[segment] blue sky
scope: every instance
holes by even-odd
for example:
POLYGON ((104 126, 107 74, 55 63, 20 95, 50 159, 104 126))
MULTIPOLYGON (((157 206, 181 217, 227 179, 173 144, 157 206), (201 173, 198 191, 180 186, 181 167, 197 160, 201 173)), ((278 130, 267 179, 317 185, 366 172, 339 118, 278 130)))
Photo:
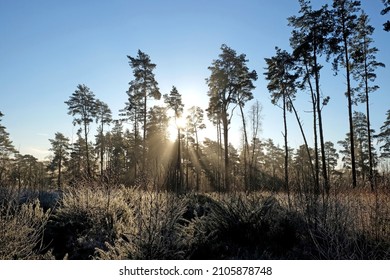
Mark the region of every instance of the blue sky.
MULTIPOLYGON (((162 93, 168 93, 174 84, 182 95, 186 106, 198 105, 206 109, 208 102, 205 79, 211 74, 207 68, 220 52, 220 46, 224 44, 247 56, 249 68, 257 71, 259 76, 254 93, 255 98, 263 105, 263 119, 262 138, 273 138, 275 142, 282 143, 282 117, 280 109, 271 104, 263 73, 265 65, 264 58, 274 55, 274 46, 289 50, 289 38, 291 30, 287 25, 287 17, 297 14, 299 9, 298 0, 276 0, 272 1, 252 0, 228 1, 218 0, 134 1, 130 0, 96 1, 42 1, 0 0, 0 111, 5 114, 3 121, 15 146, 24 154, 31 154, 41 159, 48 155, 49 141, 58 130, 72 139, 78 129, 72 125, 72 117, 67 114, 67 107, 64 103, 75 90, 78 84, 85 84, 95 93, 96 97, 108 104, 116 117, 127 98, 128 82, 133 79, 126 55, 136 56, 138 48, 148 54, 156 65, 155 75, 162 93)), ((325 138, 334 142, 344 139, 348 127, 347 114, 347 101, 343 93, 345 89, 342 72, 334 78, 329 65, 325 65, 321 83, 323 94, 331 96, 330 104, 324 109, 325 138)), ((389 46, 390 34, 382 31, 382 24, 387 18, 380 15, 382 0, 365 0, 363 6, 376 30, 374 38, 375 44, 380 50, 377 59, 390 66, 389 46)), ((372 126, 378 131, 384 120, 386 111, 390 108, 390 86, 388 69, 379 69, 377 83, 381 88, 371 96, 372 126)), ((302 92, 297 99, 297 106, 300 111, 308 137, 312 138, 310 113, 303 112, 310 110, 309 96, 302 92)), ((303 142, 292 115, 290 115, 290 145, 295 147, 303 142)), ((239 145, 240 121, 237 115, 230 131, 231 143, 239 145)), ((210 129, 206 136, 215 135, 210 129)), ((322 3, 331 1, 313 1, 313 3, 322 3)))

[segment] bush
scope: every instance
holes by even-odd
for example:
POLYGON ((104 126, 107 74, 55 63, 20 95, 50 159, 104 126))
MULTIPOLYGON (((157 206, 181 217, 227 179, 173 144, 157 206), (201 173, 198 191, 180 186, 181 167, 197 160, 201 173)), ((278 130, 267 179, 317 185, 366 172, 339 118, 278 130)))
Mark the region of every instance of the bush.
POLYGON ((297 257, 292 255, 294 247, 299 244, 300 228, 302 226, 303 220, 297 215, 287 211, 272 197, 264 198, 257 195, 244 196, 243 193, 235 196, 225 196, 218 200, 214 200, 211 204, 209 201, 205 207, 210 208, 209 214, 193 219, 187 229, 188 236, 192 249, 192 254, 190 257, 194 259, 243 259, 276 258, 297 257))
MULTIPOLYGON (((40 251, 42 248, 42 240, 45 227, 50 215, 50 211, 45 212, 40 206, 39 200, 35 200, 35 201, 21 205, 20 207, 14 204, 7 204, 3 203, 1 207, 0 220, 0 259, 4 260, 11 259, 40 259, 45 257, 39 255, 40 251)), ((50 255, 46 255, 47 258, 50 255)))
POLYGON ((71 259, 92 259, 96 248, 105 248, 105 242, 112 242, 118 238, 132 221, 132 214, 130 209, 123 199, 121 194, 118 190, 108 194, 104 189, 83 187, 78 189, 70 189, 65 191, 59 206, 48 225, 48 233, 46 241, 53 249, 53 253, 57 259, 61 259, 65 257, 71 259))
POLYGON ((132 222, 128 226, 122 236, 112 244, 107 244, 108 250, 98 250, 98 259, 183 259, 186 255, 186 246, 184 237, 181 230, 183 218, 182 217, 186 209, 185 200, 178 198, 174 195, 167 193, 144 192, 131 190, 124 194, 132 210, 133 216, 132 222))
POLYGON ((386 216, 383 212, 388 213, 388 203, 384 202, 379 209, 372 209, 376 203, 375 200, 371 200, 369 196, 373 194, 367 194, 363 195, 351 194, 328 199, 324 204, 317 206, 318 210, 318 216, 315 224, 310 224, 307 230, 307 240, 306 245, 312 259, 341 260, 386 259, 390 258, 390 247, 389 232, 383 220, 386 216))

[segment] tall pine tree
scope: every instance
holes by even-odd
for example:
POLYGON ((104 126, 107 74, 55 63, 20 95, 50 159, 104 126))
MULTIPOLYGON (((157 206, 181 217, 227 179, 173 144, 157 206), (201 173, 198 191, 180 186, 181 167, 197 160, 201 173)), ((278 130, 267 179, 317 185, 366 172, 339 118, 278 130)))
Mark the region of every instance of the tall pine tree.
POLYGON ((240 102, 242 107, 248 99, 249 101, 252 97, 252 91, 254 88, 253 81, 257 80, 257 75, 255 71, 250 71, 246 64, 248 61, 245 54, 237 55, 236 51, 225 45, 221 45, 222 52, 217 59, 213 61, 211 66, 208 68, 211 72, 210 76, 206 81, 209 88, 208 94, 209 98, 209 105, 208 110, 209 114, 217 118, 217 122, 222 123, 222 127, 224 147, 224 187, 225 191, 229 191, 230 187, 229 146, 229 140, 228 133, 231 120, 233 116, 233 112, 240 102))
POLYGON ((333 66, 335 71, 338 71, 339 65, 345 69, 346 85, 347 85, 346 94, 348 105, 349 133, 350 145, 351 168, 352 174, 352 186, 356 188, 357 180, 355 154, 355 143, 353 119, 353 104, 354 100, 352 82, 352 71, 351 67, 352 63, 352 51, 351 49, 357 35, 358 13, 361 9, 361 5, 360 1, 348 0, 333 0, 333 13, 335 30, 334 37, 336 43, 333 46, 335 56, 333 66))
MULTIPOLYGON (((142 124, 143 133, 142 144, 142 172, 145 172, 146 165, 147 151, 146 141, 147 135, 147 121, 148 103, 148 99, 151 98, 159 100, 161 96, 158 85, 153 72, 157 65, 152 63, 149 56, 140 50, 138 50, 138 55, 135 57, 127 56, 129 60, 129 64, 133 70, 134 79, 129 83, 130 87, 127 93, 129 97, 129 103, 128 110, 133 111, 135 119, 134 122, 137 126, 139 120, 142 124)), ((135 128, 136 132, 137 128, 135 128)))
POLYGON ((88 138, 89 131, 90 125, 96 117, 97 112, 96 101, 94 93, 85 85, 79 84, 75 92, 70 96, 69 100, 64 102, 68 105, 68 114, 74 116, 73 124, 76 125, 77 124, 81 126, 84 133, 84 139, 85 151, 87 170, 87 174, 90 179, 92 176, 88 138))

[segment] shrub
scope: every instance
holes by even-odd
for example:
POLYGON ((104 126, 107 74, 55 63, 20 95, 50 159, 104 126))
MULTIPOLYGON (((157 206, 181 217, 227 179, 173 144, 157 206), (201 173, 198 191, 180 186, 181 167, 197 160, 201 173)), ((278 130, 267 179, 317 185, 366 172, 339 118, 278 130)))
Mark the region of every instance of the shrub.
POLYGON ((298 216, 285 210, 273 197, 264 198, 257 195, 250 195, 246 196, 241 194, 233 196, 226 196, 207 204, 211 211, 206 215, 194 219, 187 230, 189 233, 189 240, 192 240, 192 253, 191 258, 196 259, 247 259, 288 257, 290 252, 293 252, 293 248, 299 243, 300 227, 303 222, 298 216))
POLYGON ((125 197, 133 212, 132 222, 127 226, 126 230, 122 236, 112 244, 107 244, 108 250, 98 249, 98 259, 183 259, 186 254, 186 246, 184 237, 181 230, 182 224, 182 216, 186 209, 185 200, 168 193, 164 193, 135 191, 129 191, 125 197))
POLYGON ((119 190, 108 193, 103 189, 96 187, 94 188, 85 187, 76 189, 69 189, 65 191, 59 206, 49 223, 48 228, 48 235, 46 241, 53 249, 53 254, 60 259, 66 257, 70 259, 92 259, 96 248, 105 248, 105 242, 112 242, 118 238, 123 232, 127 225, 131 223, 132 217, 131 210, 122 198, 122 196, 119 190))
POLYGON ((365 195, 361 190, 359 193, 350 193, 329 198, 322 205, 318 204, 318 216, 315 224, 310 224, 307 230, 307 235, 308 239, 306 244, 313 247, 309 249, 310 253, 310 258, 317 259, 337 260, 344 259, 352 260, 371 259, 388 259, 390 256, 390 242, 389 237, 388 224, 383 222, 388 213, 389 205, 384 196, 379 200, 383 203, 379 206, 377 202, 378 197, 369 197, 374 195, 367 192, 365 195))
MULTIPOLYGON (((45 257, 39 255, 39 252, 42 248, 42 240, 45 227, 50 215, 50 211, 45 211, 41 208, 38 200, 29 203, 23 204, 19 207, 14 204, 7 204, 3 203, 1 207, 0 220, 0 259, 4 260, 9 259, 40 259, 45 257)), ((45 256, 50 258, 49 254, 45 256)))

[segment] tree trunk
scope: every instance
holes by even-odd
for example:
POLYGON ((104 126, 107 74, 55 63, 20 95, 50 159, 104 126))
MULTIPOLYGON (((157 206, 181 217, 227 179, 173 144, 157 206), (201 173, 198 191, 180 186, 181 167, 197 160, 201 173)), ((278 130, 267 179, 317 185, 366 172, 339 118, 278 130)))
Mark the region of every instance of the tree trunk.
POLYGON ((217 160, 218 164, 217 169, 217 181, 217 188, 219 193, 221 190, 221 183, 222 165, 222 138, 221 123, 219 117, 217 120, 217 143, 218 147, 217 155, 218 159, 217 160))
POLYGON ((222 116, 223 131, 224 141, 224 189, 226 192, 230 191, 230 176, 229 163, 229 156, 228 137, 228 120, 226 111, 223 111, 222 116))
POLYGON ((302 125, 299 117, 295 107, 292 101, 289 95, 289 101, 293 110, 297 121, 301 132, 301 134, 304 140, 306 152, 307 152, 310 163, 311 170, 312 174, 312 177, 315 178, 315 173, 312 161, 312 159, 307 141, 302 125))
POLYGON ((144 175, 146 167, 146 132, 147 126, 146 128, 147 118, 147 98, 146 87, 144 90, 144 100, 143 125, 144 125, 143 130, 143 149, 142 164, 142 171, 143 175, 144 175))
POLYGON ((352 180, 352 185, 355 189, 356 185, 357 187, 356 172, 355 151, 354 134, 353 116, 352 107, 352 94, 351 89, 350 74, 349 55, 347 37, 346 32, 347 32, 343 21, 343 32, 344 52, 346 68, 347 89, 348 109, 349 125, 351 157, 352 180))
POLYGON ((88 122, 84 121, 84 127, 85 143, 86 152, 87 166, 87 174, 90 179, 92 177, 90 165, 89 153, 88 140, 87 123, 88 122))
POLYGON ((57 185, 58 183, 58 188, 61 189, 61 173, 62 157, 62 153, 60 153, 58 167, 58 178, 57 185))
POLYGON ((138 159, 136 154, 135 154, 138 149, 138 117, 137 112, 135 112, 134 123, 134 148, 133 146, 134 152, 133 150, 134 158, 134 181, 137 177, 137 169, 138 159))
POLYGON ((322 168, 322 172, 324 183, 324 188, 327 194, 329 193, 329 186, 327 174, 327 170, 325 153, 325 149, 323 131, 322 120, 321 105, 320 100, 321 102, 321 98, 319 82, 319 72, 317 60, 316 47, 316 43, 314 43, 314 64, 315 70, 314 68, 315 78, 316 91, 317 111, 318 120, 320 139, 321 154, 322 168))
POLYGON ((102 120, 101 127, 101 131, 100 135, 101 139, 100 142, 101 140, 100 147, 101 145, 100 150, 100 171, 101 179, 103 179, 103 167, 104 163, 103 165, 104 158, 103 153, 104 155, 104 145, 103 128, 103 122, 102 120))
MULTIPOLYGON (((373 172, 373 162, 371 138, 370 116, 369 96, 368 77, 367 53, 367 51, 365 48, 363 52, 365 54, 364 59, 364 67, 365 75, 364 79, 365 83, 365 92, 366 112, 367 124, 368 142, 369 162, 369 179, 371 190, 374 191, 374 187, 373 172)), ((366 48, 366 44, 364 44, 364 47, 366 48)))
POLYGON ((178 134, 177 138, 178 148, 177 152, 178 152, 177 158, 176 169, 176 193, 180 193, 181 192, 182 184, 182 179, 181 160, 181 153, 180 134, 180 128, 178 128, 178 134))
POLYGON ((249 147, 247 135, 246 124, 245 118, 242 105, 240 103, 239 105, 240 111, 242 120, 244 136, 244 184, 245 184, 244 188, 252 190, 252 188, 248 183, 248 163, 249 151, 249 147))
POLYGON ((198 134, 197 129, 195 126, 195 130, 196 146, 196 154, 197 160, 195 168, 196 168, 196 191, 199 192, 200 179, 199 174, 200 170, 199 169, 199 164, 200 160, 199 149, 198 134))
POLYGON ((287 120, 286 116, 287 108, 286 94, 283 94, 283 111, 284 131, 284 138, 285 154, 284 165, 285 185, 285 189, 287 192, 288 200, 288 202, 289 208, 291 204, 290 199, 289 179, 288 172, 288 145, 287 124, 287 120))
POLYGON ((315 194, 318 195, 319 193, 319 164, 318 149, 318 145, 317 124, 317 114, 316 105, 317 107, 316 97, 310 78, 310 73, 307 64, 307 62, 305 62, 306 71, 308 76, 308 82, 310 89, 312 102, 313 114, 313 123, 314 143, 315 162, 314 166, 315 174, 314 172, 313 177, 315 184, 315 194))

